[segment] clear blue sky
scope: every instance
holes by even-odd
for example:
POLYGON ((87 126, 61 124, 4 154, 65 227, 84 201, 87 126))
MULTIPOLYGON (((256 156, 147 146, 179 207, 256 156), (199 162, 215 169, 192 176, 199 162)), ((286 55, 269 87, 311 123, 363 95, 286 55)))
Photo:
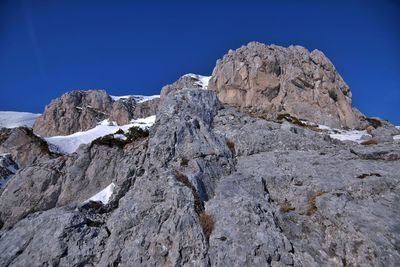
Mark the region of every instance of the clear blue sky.
POLYGON ((211 74, 216 61, 230 49, 234 49, 253 40, 287 46, 291 44, 303 45, 310 50, 320 49, 329 57, 353 91, 353 104, 368 116, 379 116, 400 125, 400 1, 215 1, 90 1, 0 0, 0 110, 42 112, 45 105, 51 100, 72 89, 102 88, 115 95, 134 94, 158 94, 162 86, 172 82, 185 73, 191 72, 206 75, 211 74))

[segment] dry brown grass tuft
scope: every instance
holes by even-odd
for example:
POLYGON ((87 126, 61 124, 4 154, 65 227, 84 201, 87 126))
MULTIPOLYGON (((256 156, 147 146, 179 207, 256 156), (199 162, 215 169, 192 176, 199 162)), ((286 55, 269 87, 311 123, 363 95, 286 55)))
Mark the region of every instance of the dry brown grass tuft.
POLYGON ((375 128, 382 127, 382 123, 379 119, 371 118, 366 118, 366 119, 370 125, 374 127, 375 128))
POLYGON ((280 211, 283 212, 288 213, 286 212, 294 211, 295 209, 295 208, 291 206, 290 202, 285 199, 285 200, 280 206, 280 211))
POLYGON ((205 211, 202 211, 199 216, 199 221, 205 235, 209 238, 211 234, 214 229, 215 222, 213 217, 205 211))
POLYGON ((188 177, 184 174, 178 171, 175 171, 175 176, 177 180, 178 181, 191 190, 194 200, 194 207, 195 211, 197 214, 201 214, 203 212, 204 208, 199 194, 196 190, 196 189, 191 182, 190 182, 188 177))
POLYGON ((228 140, 227 139, 226 143, 228 147, 232 154, 233 155, 235 155, 236 154, 235 145, 232 141, 228 140))
POLYGON ((376 139, 371 139, 361 142, 361 145, 375 145, 379 143, 376 139))
POLYGON ((313 196, 309 198, 308 203, 308 208, 307 215, 310 216, 314 214, 317 210, 316 202, 316 198, 324 194, 324 192, 318 191, 313 195, 313 196))

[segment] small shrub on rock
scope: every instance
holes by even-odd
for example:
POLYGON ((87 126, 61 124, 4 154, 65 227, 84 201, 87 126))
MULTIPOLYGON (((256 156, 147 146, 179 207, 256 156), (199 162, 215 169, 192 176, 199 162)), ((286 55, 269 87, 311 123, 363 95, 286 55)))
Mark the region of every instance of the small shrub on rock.
POLYGON ((235 145, 232 141, 228 140, 227 139, 226 143, 229 149, 232 154, 233 155, 235 155, 236 154, 235 145))
POLYGON ((182 158, 181 161, 180 165, 184 167, 188 166, 189 160, 186 158, 182 158))
POLYGON ((208 239, 212 233, 214 229, 215 222, 213 217, 205 211, 204 211, 200 213, 199 217, 199 221, 205 235, 206 235, 208 239))
POLYGON ((313 195, 313 196, 309 198, 308 203, 308 208, 307 215, 310 216, 314 214, 317 210, 316 202, 316 198, 324 194, 323 192, 319 191, 313 195))
POLYGON ((196 189, 190 181, 188 177, 184 174, 178 171, 175 171, 175 176, 177 180, 177 181, 181 183, 192 191, 192 193, 194 200, 194 207, 195 211, 199 216, 204 209, 203 204, 202 202, 199 194, 196 190, 196 189))
POLYGON ((109 134, 98 138, 92 141, 92 145, 101 145, 111 147, 116 147, 123 148, 126 143, 126 141, 120 139, 114 138, 113 134, 109 134))
POLYGON ((371 139, 361 142, 361 145, 375 145, 379 143, 376 139, 371 139))
POLYGON ((372 118, 365 118, 371 126, 375 128, 375 129, 382 126, 382 122, 378 119, 372 118))
POLYGON ((135 141, 139 139, 144 138, 149 136, 149 131, 146 129, 142 129, 139 127, 134 126, 134 127, 129 128, 127 133, 126 133, 121 129, 120 129, 116 132, 113 134, 111 134, 100 137, 92 141, 91 145, 102 145, 110 147, 117 147, 122 148, 127 144, 135 141), (114 138, 114 134, 121 134, 125 136, 127 140, 123 140, 119 138, 114 138))
POLYGON ((295 209, 295 208, 291 206, 290 202, 285 199, 285 201, 281 204, 280 208, 281 212, 288 213, 286 212, 294 211, 295 209))
POLYGON ((149 130, 140 128, 141 127, 134 126, 130 128, 129 128, 127 133, 125 134, 127 138, 130 142, 137 140, 141 138, 144 138, 149 136, 149 130))

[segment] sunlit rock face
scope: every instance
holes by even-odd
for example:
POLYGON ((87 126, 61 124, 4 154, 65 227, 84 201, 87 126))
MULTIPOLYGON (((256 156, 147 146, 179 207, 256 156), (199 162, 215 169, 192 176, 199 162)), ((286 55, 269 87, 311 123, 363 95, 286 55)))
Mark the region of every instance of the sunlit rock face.
MULTIPOLYGON (((117 97, 97 92, 92 96, 82 96, 81 103, 88 104, 89 98, 104 99, 104 109, 110 108, 109 118, 120 123, 133 116, 143 117, 124 125, 103 121, 94 128, 67 136, 39 137, 28 128, 0 129, 0 162, 0 182, 5 181, 0 191, 0 266, 397 266, 400 261, 399 243, 400 199, 399 175, 400 167, 400 129, 378 118, 364 118, 360 123, 369 123, 365 130, 339 129, 335 127, 352 127, 351 113, 355 118, 353 122, 358 125, 357 111, 352 111, 350 91, 321 52, 308 53, 304 48, 296 47, 283 48, 253 43, 225 56, 217 65, 210 83, 209 77, 190 74, 163 88, 160 96, 129 96, 117 97), (278 120, 269 120, 282 112, 293 114, 278 120), (305 73, 322 72, 319 80, 305 73), (247 59, 250 50, 261 55, 247 59), (239 56, 241 60, 231 64, 228 60, 239 56), (339 101, 351 110, 347 115, 339 101), (277 56, 276 63, 266 64, 274 61, 268 53, 277 56), (235 70, 244 61, 245 70, 235 70), (328 89, 338 89, 336 98, 328 89), (130 111, 133 115, 125 116, 124 107, 130 111), (225 72, 223 65, 231 66, 225 72), (272 48, 281 52, 268 52, 272 48), (320 112, 313 117, 311 111, 320 112), (289 73, 297 73, 291 79, 289 73)), ((57 126, 48 111, 50 128, 57 126)), ((63 106, 54 107, 54 112, 61 112, 63 106)), ((58 118, 71 118, 68 112, 58 118)), ((67 121, 76 127, 85 125, 67 121)))
POLYGON ((155 98, 145 101, 135 96, 117 97, 112 97, 103 90, 76 90, 67 93, 56 99, 47 105, 43 114, 37 118, 33 126, 33 130, 37 134, 44 137, 64 135, 69 135, 81 131, 85 131, 94 127, 104 120, 107 119, 114 121, 119 125, 128 124, 133 118, 139 118, 148 117, 155 114, 157 110, 159 99, 155 98))
POLYGON ((233 105, 251 113, 258 114, 271 119, 276 118, 278 114, 288 113, 297 117, 333 127, 338 128, 346 127, 351 128, 359 127, 361 114, 351 106, 352 96, 349 88, 328 58, 319 50, 310 51, 300 46, 290 46, 286 48, 274 45, 266 45, 256 42, 252 42, 234 51, 230 50, 222 59, 218 60, 208 87, 217 91, 218 99, 223 103, 233 105))

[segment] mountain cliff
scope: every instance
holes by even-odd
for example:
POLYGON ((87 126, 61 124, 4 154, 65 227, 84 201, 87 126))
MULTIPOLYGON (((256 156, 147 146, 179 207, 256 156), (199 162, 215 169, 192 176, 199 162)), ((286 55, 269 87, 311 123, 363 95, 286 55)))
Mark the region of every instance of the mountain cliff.
POLYGON ((0 266, 321 266, 396 266, 400 261, 400 213, 400 148, 398 144, 400 130, 379 118, 367 118, 351 106, 351 92, 327 58, 319 51, 310 53, 302 47, 284 48, 251 43, 218 61, 211 77, 190 74, 163 88, 160 98, 142 102, 138 99, 110 97, 105 91, 73 91, 52 102, 32 128, 0 129, 0 148, 4 147, 8 163, 1 165, 8 180, 0 194, 0 266), (92 136, 72 151, 60 153, 51 136, 43 139, 32 132, 44 136, 59 135, 92 136), (105 136, 90 135, 98 126, 110 127, 105 136), (140 117, 156 116, 155 122, 139 123, 137 110, 141 110, 140 117), (12 131, 20 131, 26 146, 20 146, 12 131), (15 173, 4 169, 15 164, 15 173), (335 101, 328 91, 333 90, 337 96, 335 101), (320 73, 321 78, 315 78, 313 73, 320 73))

